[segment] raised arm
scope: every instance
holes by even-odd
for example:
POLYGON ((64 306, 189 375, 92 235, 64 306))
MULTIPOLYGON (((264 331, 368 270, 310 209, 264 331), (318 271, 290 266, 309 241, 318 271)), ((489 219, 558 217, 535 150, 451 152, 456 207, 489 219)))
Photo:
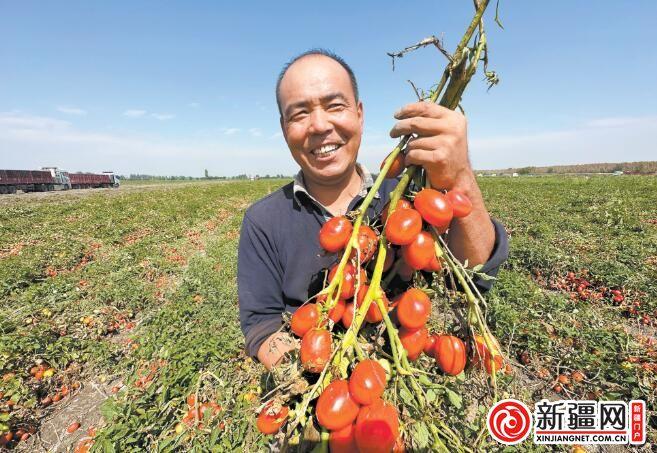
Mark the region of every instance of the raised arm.
POLYGON ((406 165, 422 165, 427 171, 428 177, 433 187, 440 189, 458 189, 469 197, 473 205, 473 210, 469 216, 459 219, 455 219, 451 226, 449 237, 449 248, 461 262, 467 259, 469 267, 485 263, 491 255, 495 242, 495 229, 486 208, 468 157, 467 124, 465 117, 460 113, 430 102, 418 102, 405 106, 394 115, 398 121, 390 132, 392 138, 414 133, 417 137, 408 142, 406 158, 406 165))

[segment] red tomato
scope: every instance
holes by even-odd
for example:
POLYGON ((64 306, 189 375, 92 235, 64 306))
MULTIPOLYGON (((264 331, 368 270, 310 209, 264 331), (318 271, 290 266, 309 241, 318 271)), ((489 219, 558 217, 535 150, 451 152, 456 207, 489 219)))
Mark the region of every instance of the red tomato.
POLYGON ((350 221, 345 216, 340 216, 338 217, 334 217, 325 222, 322 226, 319 233, 319 241, 322 248, 329 252, 333 253, 342 250, 347 244, 352 232, 353 227, 350 221))
POLYGON ((290 324, 292 332, 299 337, 303 337, 312 327, 317 327, 320 319, 320 311, 318 306, 313 303, 308 303, 298 308, 291 317, 291 322, 290 324))
POLYGON ((411 243, 422 230, 422 218, 419 212, 414 209, 396 209, 389 217, 384 229, 386 237, 392 244, 399 245, 406 245, 411 243))
POLYGON ((402 247, 402 255, 406 263, 415 270, 421 270, 430 264, 432 256, 435 256, 435 243, 430 233, 423 231, 421 231, 411 243, 402 247))
POLYGON ((466 362, 466 350, 463 341, 454 336, 446 335, 440 335, 437 340, 434 349, 437 362, 441 369, 447 374, 455 376, 459 374, 464 370, 466 362))
POLYGON ((442 266, 440 262, 434 253, 431 258, 428 265, 426 265, 423 269, 424 271, 431 272, 439 272, 442 270, 442 266))
POLYGON ((354 304, 352 301, 351 303, 347 303, 345 307, 345 310, 342 317, 342 323, 344 327, 349 328, 351 325, 353 321, 354 315, 354 304))
POLYGON ((461 192, 457 190, 452 190, 447 192, 446 196, 453 208, 453 215, 457 218, 461 218, 469 215, 472 210, 472 204, 470 200, 466 195, 461 192))
POLYGON ((429 335, 429 336, 426 343, 424 349, 423 347, 423 352, 427 355, 435 358, 435 346, 437 341, 438 335, 433 334, 435 335, 429 335))
POLYGON ((328 316, 331 320, 335 323, 339 322, 343 315, 345 311, 346 307, 346 301, 343 299, 339 299, 334 307, 329 311, 328 316))
POLYGON ((431 314, 431 302, 428 296, 421 290, 417 288, 411 288, 402 295, 397 308, 397 318, 400 324, 407 329, 412 330, 419 329, 425 325, 431 314))
POLYGON ((440 192, 433 189, 425 188, 416 194, 414 201, 414 208, 420 213, 422 218, 428 223, 439 228, 448 226, 452 220, 453 214, 453 209, 447 198, 440 192))
POLYGON ((328 362, 332 352, 332 339, 329 331, 322 328, 313 328, 307 332, 301 340, 300 353, 301 362, 305 370, 312 373, 320 373, 328 362))
POLYGON ((386 385, 386 375, 385 370, 376 360, 367 359, 358 363, 352 372, 349 381, 349 390, 352 397, 356 402, 362 405, 370 404, 383 395, 386 385))
POLYGON ((360 453, 374 453, 391 452, 399 436, 399 420, 396 408, 391 404, 385 402, 381 399, 377 399, 372 404, 362 407, 355 424, 355 439, 360 453))
MULTIPOLYGON (((365 317, 365 320, 370 323, 377 323, 382 321, 383 317, 375 300, 372 300, 369 307, 365 317)), ((359 288, 357 299, 357 305, 360 306, 363 302, 369 288, 369 285, 364 285, 359 288)), ((378 292, 382 298, 384 306, 387 307, 389 306, 389 301, 383 291, 378 292)))
POLYGON ((408 358, 409 360, 414 361, 418 359, 423 350, 428 338, 428 331, 425 327, 415 330, 411 330, 401 327, 399 330, 399 337, 403 346, 407 352, 408 358))
MULTIPOLYGON (((340 298, 344 299, 348 299, 354 296, 355 293, 357 280, 356 275, 356 267, 349 263, 347 263, 344 270, 343 275, 341 293, 340 298)), ((329 281, 332 281, 337 272, 338 263, 332 267, 328 277, 329 281)), ((361 267, 360 280, 361 285, 367 283, 367 274, 361 267)))
MULTIPOLYGON (((475 334, 475 343, 477 351, 475 354, 474 362, 479 366, 483 365, 489 375, 492 374, 493 369, 493 365, 491 362, 491 354, 485 343, 484 339, 481 335, 475 334)), ((496 374, 503 369, 504 362, 503 357, 500 353, 501 349, 497 340, 493 337, 491 337, 494 349, 492 355, 496 374)))
POLYGON ((315 411, 318 423, 323 427, 329 430, 336 430, 341 429, 353 423, 358 415, 359 409, 359 405, 354 401, 349 392, 349 386, 347 380, 337 380, 332 382, 327 386, 319 397, 317 402, 315 411))
POLYGON ((358 449, 356 445, 354 436, 355 430, 355 424, 352 423, 341 429, 337 430, 331 431, 329 437, 329 449, 331 453, 358 453, 358 449))
POLYGON ((78 430, 80 427, 81 426, 79 422, 73 422, 67 427, 66 432, 70 434, 78 430))
MULTIPOLYGON (((396 178, 404 171, 405 167, 404 155, 400 151, 397 155, 393 161, 386 174, 385 178, 396 178)), ((381 162, 380 170, 383 170, 385 163, 390 155, 390 153, 382 163, 381 162)))
POLYGON ((267 435, 277 433, 287 420, 287 416, 289 412, 289 408, 286 406, 275 405, 271 400, 261 411, 257 418, 257 427, 260 432, 267 435))
MULTIPOLYGON (((370 260, 374 255, 377 250, 378 240, 378 236, 368 225, 361 225, 358 234, 358 244, 360 251, 360 263, 362 264, 370 260)), ((350 259, 355 260, 357 256, 357 250, 352 248, 350 259)))
MULTIPOLYGON (((408 200, 404 198, 400 198, 396 206, 395 210, 406 209, 412 209, 412 203, 408 200)), ((390 203, 389 201, 385 206, 381 214, 381 220, 383 225, 385 225, 387 221, 390 203)))

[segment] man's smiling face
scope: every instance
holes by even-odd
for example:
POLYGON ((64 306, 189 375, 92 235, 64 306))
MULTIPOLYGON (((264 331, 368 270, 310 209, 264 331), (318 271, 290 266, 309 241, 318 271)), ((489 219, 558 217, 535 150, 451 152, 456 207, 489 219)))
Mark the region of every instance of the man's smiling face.
POLYGON ((339 63, 328 57, 321 55, 311 55, 302 58, 290 66, 280 83, 279 94, 281 113, 281 127, 292 156, 302 169, 305 177, 318 184, 329 185, 350 177, 354 168, 361 141, 363 122, 363 110, 361 102, 356 101, 350 78, 347 72, 339 63))

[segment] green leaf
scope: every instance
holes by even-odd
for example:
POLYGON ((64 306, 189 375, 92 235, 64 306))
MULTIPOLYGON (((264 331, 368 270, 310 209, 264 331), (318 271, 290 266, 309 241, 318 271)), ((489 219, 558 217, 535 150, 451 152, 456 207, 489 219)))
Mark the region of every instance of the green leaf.
POLYGON ((427 390, 427 391, 425 396, 428 403, 432 403, 437 399, 437 395, 435 391, 431 389, 427 390))
POLYGON ((109 421, 113 420, 117 414, 117 412, 114 406, 110 403, 111 404, 105 404, 101 405, 100 411, 104 418, 109 421))
POLYGON ((399 393, 401 397, 405 404, 409 405, 414 406, 414 399, 410 392, 406 389, 402 388, 399 393))
POLYGON ((460 395, 453 391, 449 389, 447 389, 447 395, 450 402, 450 403, 458 409, 462 408, 462 398, 460 395))
POLYGON ((428 428, 424 422, 418 422, 411 425, 412 438, 416 447, 415 450, 420 451, 424 451, 428 449, 430 440, 430 433, 428 428))
POLYGON ((424 374, 420 374, 418 381, 422 384, 426 386, 430 386, 434 384, 433 383, 429 378, 428 376, 424 374))

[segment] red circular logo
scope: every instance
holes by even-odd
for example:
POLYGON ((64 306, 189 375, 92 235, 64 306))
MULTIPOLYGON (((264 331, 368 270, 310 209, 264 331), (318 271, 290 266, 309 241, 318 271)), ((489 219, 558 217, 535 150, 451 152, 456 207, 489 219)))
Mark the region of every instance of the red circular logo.
POLYGON ((523 403, 514 399, 508 399, 497 402, 489 411, 487 421, 488 429, 492 437, 497 441, 504 444, 511 445, 517 444, 526 439, 530 432, 532 424, 532 416, 528 407, 523 403))

